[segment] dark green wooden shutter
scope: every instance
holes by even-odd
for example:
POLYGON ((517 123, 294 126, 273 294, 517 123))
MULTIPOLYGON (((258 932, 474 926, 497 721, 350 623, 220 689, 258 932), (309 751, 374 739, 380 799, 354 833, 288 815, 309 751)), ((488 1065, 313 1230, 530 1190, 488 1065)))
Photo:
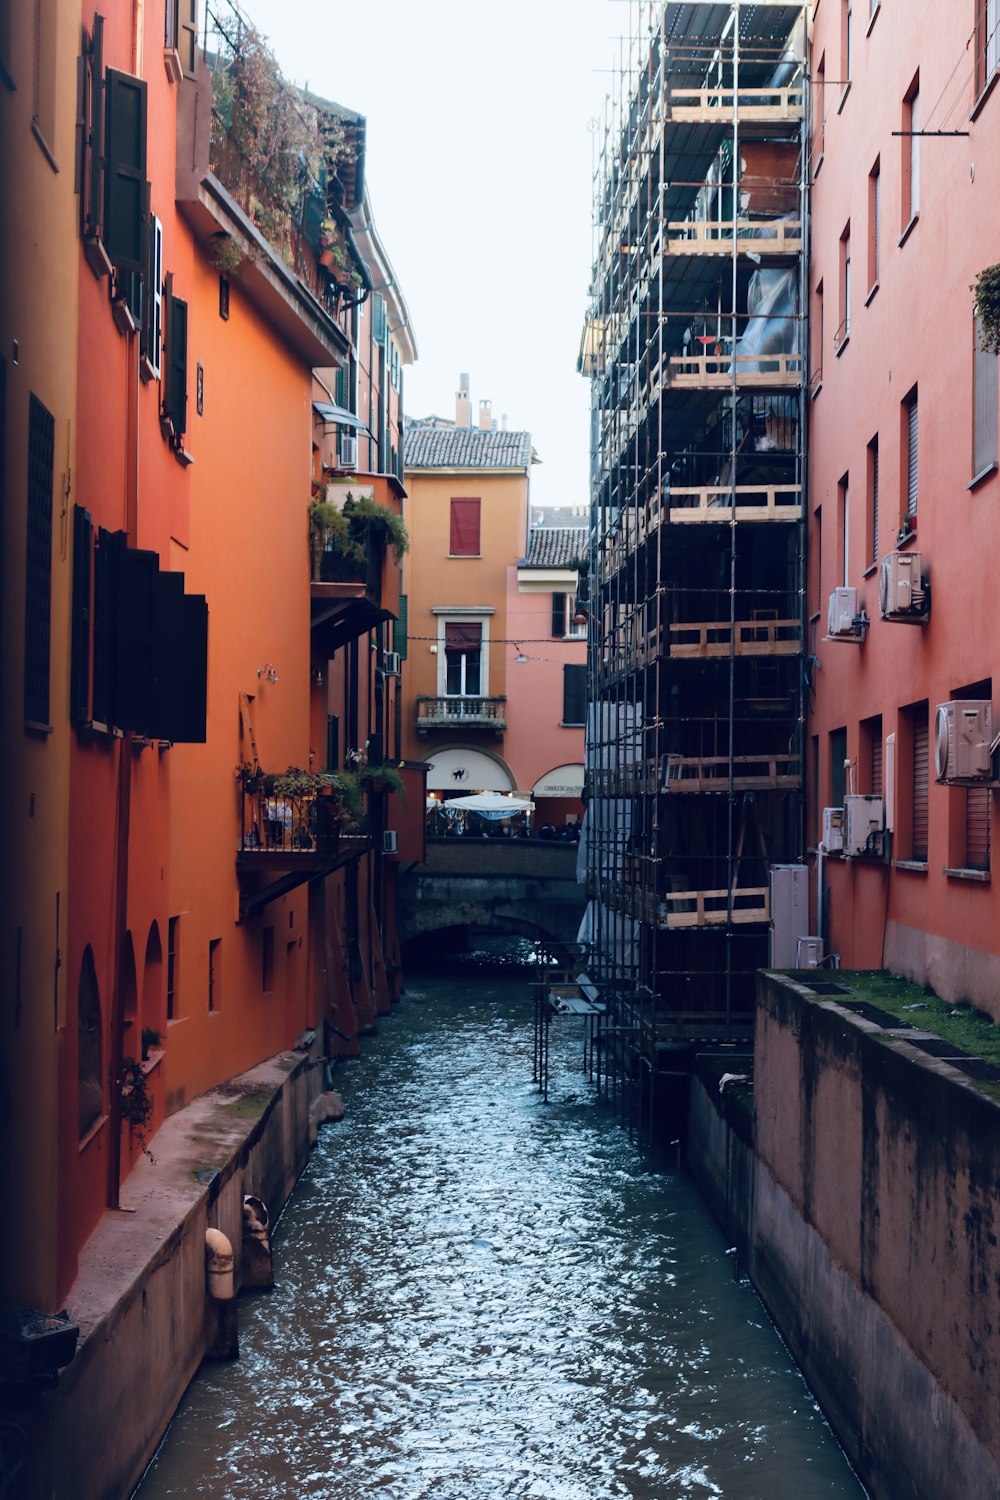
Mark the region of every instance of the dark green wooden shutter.
POLYGON ((75 504, 73 515, 73 558, 70 702, 71 719, 76 723, 87 722, 90 717, 89 671, 90 665, 92 526, 89 511, 75 504))
POLYGON ((43 727, 49 723, 53 488, 54 472, 54 417, 32 393, 29 406, 24 669, 24 719, 43 727))
POLYGON ((85 55, 84 111, 85 192, 81 195, 84 212, 84 235, 101 237, 104 201, 104 130, 103 17, 97 14, 94 18, 89 53, 85 55))
POLYGON ((563 638, 566 633, 566 594, 559 592, 552 592, 552 607, 551 630, 553 638, 563 638))
POLYGON ((195 78, 197 58, 198 21, 197 12, 197 0, 176 0, 178 8, 177 45, 183 75, 188 78, 195 78))
POLYGON ((112 533, 100 527, 98 534, 98 544, 94 559, 93 650, 92 719, 103 725, 112 725, 117 693, 117 663, 115 647, 120 556, 125 544, 124 533, 112 533))
POLYGON ((582 664, 564 664, 564 692, 563 723, 567 725, 582 725, 585 721, 586 697, 586 665, 582 664))
POLYGON ((109 258, 119 270, 143 273, 146 261, 147 207, 146 156, 147 86, 143 80, 109 67, 106 74, 105 178, 105 212, 102 238, 109 258))
POLYGON ((174 439, 180 439, 186 430, 187 382, 188 307, 186 301, 174 296, 172 290, 172 275, 168 274, 164 302, 165 340, 165 358, 163 400, 163 415, 171 423, 174 439))
POLYGON ((408 596, 401 594, 399 598, 399 607, 398 616, 393 625, 393 650, 397 652, 401 660, 405 660, 407 656, 408 644, 408 596))
POLYGON ((156 737, 178 743, 204 743, 207 736, 207 604, 204 596, 184 594, 184 575, 160 572, 155 581, 154 616, 152 714, 150 732, 156 737))

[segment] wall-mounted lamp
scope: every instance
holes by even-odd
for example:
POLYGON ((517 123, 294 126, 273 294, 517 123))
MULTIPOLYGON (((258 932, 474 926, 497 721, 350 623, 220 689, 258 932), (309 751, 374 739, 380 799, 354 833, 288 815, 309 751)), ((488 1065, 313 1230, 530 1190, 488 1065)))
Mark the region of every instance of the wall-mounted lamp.
POLYGON ((316 667, 311 673, 311 681, 313 686, 318 687, 322 686, 326 680, 322 668, 316 667))
POLYGON ((279 681, 276 669, 272 663, 268 661, 257 672, 258 678, 269 683, 273 684, 279 681))

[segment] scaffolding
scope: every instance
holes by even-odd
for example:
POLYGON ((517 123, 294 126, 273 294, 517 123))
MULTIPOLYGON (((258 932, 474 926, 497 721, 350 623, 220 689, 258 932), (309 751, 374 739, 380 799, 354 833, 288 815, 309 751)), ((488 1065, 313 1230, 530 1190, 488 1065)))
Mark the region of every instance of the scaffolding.
POLYGON ((608 1010, 607 1035, 621 1039, 604 1065, 611 1093, 671 1086, 684 1055, 703 1043, 743 1045, 752 1034, 755 971, 768 963, 770 866, 800 858, 803 828, 804 529, 806 456, 807 0, 788 3, 669 1, 629 6, 633 21, 595 164, 595 262, 581 368, 591 378, 593 447, 587 786, 588 972, 608 1010))

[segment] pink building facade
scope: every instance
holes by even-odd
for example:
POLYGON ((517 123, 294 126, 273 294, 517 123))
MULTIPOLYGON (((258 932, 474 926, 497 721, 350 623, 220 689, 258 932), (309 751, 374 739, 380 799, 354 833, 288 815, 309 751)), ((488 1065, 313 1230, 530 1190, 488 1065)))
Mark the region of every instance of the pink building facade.
POLYGON ((973 282, 996 259, 1000 221, 1000 126, 995 7, 980 0, 945 5, 916 0, 901 9, 869 0, 816 0, 812 46, 809 539, 808 591, 810 676, 807 842, 820 875, 813 883, 814 921, 845 967, 889 967, 955 1001, 968 1000, 1000 1019, 1000 946, 991 876, 991 844, 996 832, 991 759, 998 603, 991 560, 1000 543, 997 356, 978 347, 973 282))

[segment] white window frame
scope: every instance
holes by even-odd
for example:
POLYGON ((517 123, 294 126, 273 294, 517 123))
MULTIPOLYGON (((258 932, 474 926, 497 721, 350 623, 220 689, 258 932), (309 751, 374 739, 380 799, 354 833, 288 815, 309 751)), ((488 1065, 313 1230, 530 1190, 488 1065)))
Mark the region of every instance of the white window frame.
POLYGON ((490 635, 490 619, 495 612, 492 607, 468 608, 449 606, 440 606, 432 608, 437 621, 437 696, 442 698, 489 697, 490 635), (480 688, 476 694, 454 694, 448 692, 447 679, 446 628, 447 623, 475 623, 481 626, 481 639, 480 688))

